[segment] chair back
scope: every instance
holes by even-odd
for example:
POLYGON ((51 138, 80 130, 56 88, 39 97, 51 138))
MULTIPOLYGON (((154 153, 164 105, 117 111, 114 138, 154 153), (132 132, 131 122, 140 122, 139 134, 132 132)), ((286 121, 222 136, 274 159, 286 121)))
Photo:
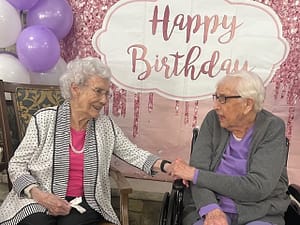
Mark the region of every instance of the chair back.
MULTIPOLYGON (((0 144, 3 148, 3 153, 2 162, 0 162, 0 171, 7 169, 8 163, 20 141, 24 135, 28 124, 32 115, 38 110, 45 107, 59 105, 64 101, 60 93, 60 90, 58 86, 50 85, 44 85, 28 84, 7 82, 0 80, 0 119, 1 136, 0 137, 0 144)), ((9 182, 9 188, 11 188, 11 184, 9 182)))
POLYGON ((198 135, 200 131, 200 127, 199 126, 195 126, 197 127, 194 127, 192 132, 191 147, 191 152, 189 153, 192 153, 194 145, 197 139, 198 135))
POLYGON ((20 138, 24 136, 26 128, 29 122, 32 115, 38 110, 42 108, 59 105, 63 103, 64 99, 61 95, 60 90, 58 86, 49 86, 45 85, 33 86, 32 85, 25 87, 16 87, 16 105, 15 112, 17 115, 17 122, 19 122, 18 126, 20 138))

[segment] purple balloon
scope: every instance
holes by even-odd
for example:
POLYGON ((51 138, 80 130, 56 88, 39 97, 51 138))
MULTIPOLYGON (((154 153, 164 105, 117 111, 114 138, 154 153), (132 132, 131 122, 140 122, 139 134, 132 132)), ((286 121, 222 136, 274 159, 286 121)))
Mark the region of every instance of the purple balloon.
POLYGON ((73 15, 72 10, 69 4, 66 0, 40 0, 37 4, 28 11, 26 18, 26 23, 28 26, 37 25, 43 25, 47 27, 52 30, 59 40, 63 39, 69 32, 72 26, 73 22, 73 15))
POLYGON ((6 0, 15 8, 19 10, 27 10, 33 7, 39 0, 6 0))
POLYGON ((55 35, 51 30, 44 26, 38 25, 34 25, 36 26, 31 26, 24 29, 20 34, 17 40, 16 45, 16 49, 18 57, 20 61, 29 71, 36 72, 43 72, 47 71, 55 66, 58 61, 60 57, 60 48, 58 39, 55 35))

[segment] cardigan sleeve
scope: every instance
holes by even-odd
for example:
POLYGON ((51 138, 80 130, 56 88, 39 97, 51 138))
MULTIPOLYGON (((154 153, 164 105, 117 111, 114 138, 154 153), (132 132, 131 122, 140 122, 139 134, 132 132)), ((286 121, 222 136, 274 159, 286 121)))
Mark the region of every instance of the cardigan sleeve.
MULTIPOLYGON (((201 125, 199 133, 193 148, 190 160, 190 165, 196 167, 200 171, 196 180, 201 179, 201 175, 202 171, 209 171, 211 166, 212 157, 213 151, 212 138, 213 140, 213 132, 212 128, 214 123, 216 119, 214 115, 214 111, 210 111, 205 118, 201 125)), ((200 186, 196 184, 191 184, 190 189, 193 200, 198 213, 201 208, 210 204, 217 204, 216 196, 214 192, 208 188, 204 186, 200 186)))
POLYGON ((114 148, 113 152, 117 157, 133 166, 142 170, 148 174, 149 175, 154 175, 155 173, 152 169, 154 163, 160 158, 148 151, 138 147, 138 146, 130 141, 125 135, 119 126, 112 120, 111 119, 111 123, 113 127, 115 136, 114 139, 114 148))
POLYGON ((14 190, 19 194, 17 195, 22 196, 24 188, 25 188, 31 184, 37 183, 36 179, 32 176, 28 168, 28 164, 29 164, 34 154, 38 147, 38 133, 36 125, 36 118, 33 116, 30 121, 26 131, 26 133, 20 144, 16 150, 15 150, 14 154, 9 163, 8 171, 14 190))

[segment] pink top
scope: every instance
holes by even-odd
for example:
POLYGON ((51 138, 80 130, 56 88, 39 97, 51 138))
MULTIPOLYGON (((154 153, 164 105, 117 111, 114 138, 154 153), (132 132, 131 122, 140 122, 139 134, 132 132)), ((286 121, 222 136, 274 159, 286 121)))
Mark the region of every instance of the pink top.
MULTIPOLYGON (((77 197, 82 196, 83 196, 83 179, 84 157, 84 153, 76 153, 72 151, 71 147, 70 145, 69 152, 69 159, 70 163, 69 168, 69 177, 67 191, 67 196, 77 197)), ((72 144, 76 150, 80 150, 84 147, 85 135, 86 135, 85 130, 79 131, 77 131, 71 128, 71 136, 72 144)))

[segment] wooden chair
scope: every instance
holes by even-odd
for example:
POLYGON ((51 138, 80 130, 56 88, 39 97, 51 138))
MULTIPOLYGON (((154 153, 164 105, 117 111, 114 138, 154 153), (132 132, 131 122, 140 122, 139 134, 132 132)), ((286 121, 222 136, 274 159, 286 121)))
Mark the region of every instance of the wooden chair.
MULTIPOLYGON (((26 128, 33 113, 42 108, 61 104, 64 100, 61 95, 59 87, 50 85, 39 85, 25 84, 6 82, 0 79, 0 126, 2 133, 2 143, 0 142, 3 148, 3 153, 2 162, 0 162, 0 171, 6 170, 7 172, 8 163, 21 139, 23 138, 26 128)), ((133 191, 123 174, 115 168, 111 168, 110 175, 115 182, 119 191, 120 199, 120 220, 122 225, 129 225, 128 212, 128 195, 133 191)), ((12 186, 11 183, 8 178, 8 184, 10 190, 12 186)))

